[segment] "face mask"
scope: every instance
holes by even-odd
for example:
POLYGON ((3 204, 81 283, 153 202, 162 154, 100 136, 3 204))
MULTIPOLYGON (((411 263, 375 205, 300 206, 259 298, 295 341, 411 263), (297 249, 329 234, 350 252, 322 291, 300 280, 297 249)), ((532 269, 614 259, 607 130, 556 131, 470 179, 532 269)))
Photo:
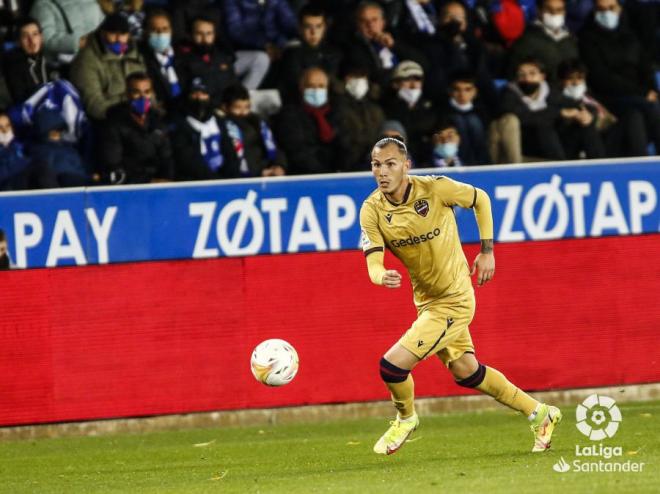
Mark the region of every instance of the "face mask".
POLYGON ((150 108, 151 104, 150 98, 146 97, 139 97, 139 98, 131 100, 130 104, 131 112, 139 116, 142 116, 148 113, 150 108))
POLYGON ((563 89, 563 93, 565 96, 574 100, 581 100, 584 96, 586 92, 587 88, 585 83, 578 83, 580 84, 567 86, 563 89))
POLYGON ((619 23, 619 13, 611 11, 597 11, 594 17, 596 22, 604 28, 609 30, 613 30, 617 28, 619 23))
POLYGON ((456 20, 452 20, 447 23, 442 25, 441 29, 448 37, 453 38, 461 33, 461 26, 462 28, 461 22, 456 20))
POLYGON ((0 133, 0 145, 4 146, 5 147, 9 146, 14 137, 14 135, 12 131, 7 131, 9 132, 0 133))
POLYGON ((434 148, 434 153, 438 156, 442 157, 444 159, 451 159, 455 158, 458 152, 458 145, 453 142, 443 143, 437 144, 434 148))
POLYGON ((123 55, 128 49, 128 44, 117 41, 118 42, 111 43, 107 43, 106 41, 106 47, 113 53, 117 55, 123 55))
POLYGON ((328 97, 327 89, 323 88, 308 88, 304 90, 303 97, 304 101, 310 106, 317 108, 324 106, 327 103, 328 97))
POLYGON ((211 107, 210 100, 190 99, 188 102, 188 113, 195 119, 201 122, 207 121, 211 116, 212 112, 211 107))
POLYGON ((463 104, 458 103, 454 98, 450 98, 450 105, 454 108, 462 112, 468 112, 472 110, 473 108, 473 104, 474 103, 470 102, 463 104))
POLYGON ((165 52, 171 45, 171 33, 151 33, 148 40, 149 44, 154 51, 160 53, 165 52))
POLYGON ((369 89, 369 83, 367 78, 353 78, 346 82, 346 90, 351 96, 357 100, 361 100, 367 93, 369 89))
POLYGON ((8 270, 10 269, 10 265, 9 256, 6 254, 2 255, 4 256, 0 256, 0 270, 8 270))
POLYGON ((398 92, 398 96, 409 104, 411 107, 415 105, 421 96, 422 92, 421 88, 413 88, 415 89, 407 88, 400 88, 398 92))
POLYGON ((565 15, 561 14, 554 14, 544 13, 542 19, 543 24, 547 27, 552 30, 559 30, 564 26, 565 22, 565 15))
POLYGON ((528 96, 532 95, 533 94, 538 90, 540 86, 540 82, 518 82, 517 84, 522 93, 528 96))

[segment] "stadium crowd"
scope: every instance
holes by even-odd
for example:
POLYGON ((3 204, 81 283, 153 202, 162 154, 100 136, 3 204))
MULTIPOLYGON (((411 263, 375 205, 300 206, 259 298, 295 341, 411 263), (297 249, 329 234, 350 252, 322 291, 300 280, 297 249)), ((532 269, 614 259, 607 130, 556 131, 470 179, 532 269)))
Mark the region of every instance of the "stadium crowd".
POLYGON ((368 170, 370 148, 380 135, 404 136, 417 166, 447 167, 567 159, 642 156, 660 149, 660 104, 658 99, 660 58, 660 4, 659 0, 445 0, 311 0, 1 0, 0 5, 0 40, 1 44, 0 113, 0 190, 205 179, 368 170))

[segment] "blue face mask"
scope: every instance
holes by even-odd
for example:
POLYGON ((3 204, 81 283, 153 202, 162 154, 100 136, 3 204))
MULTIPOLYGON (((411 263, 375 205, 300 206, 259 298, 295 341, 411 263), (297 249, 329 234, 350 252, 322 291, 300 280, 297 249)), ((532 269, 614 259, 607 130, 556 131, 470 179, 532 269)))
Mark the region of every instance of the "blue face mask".
POLYGON ((130 105, 131 111, 135 114, 140 116, 145 115, 149 111, 151 104, 150 98, 146 97, 141 97, 136 99, 131 100, 130 105))
POLYGON ((458 145, 453 142, 443 143, 437 144, 434 148, 434 154, 444 159, 451 159, 455 158, 458 152, 458 145))
POLYGON ((112 43, 106 43, 107 48, 113 53, 117 55, 122 55, 127 52, 128 47, 127 43, 123 43, 119 41, 112 43))
POLYGON ((328 100, 328 92, 326 88, 306 88, 303 93, 303 98, 306 103, 311 106, 317 108, 324 106, 328 100))
POLYGON ((161 53, 167 50, 171 45, 171 33, 151 33, 148 40, 150 47, 156 52, 161 53))
POLYGON ((610 11, 597 11, 594 17, 596 22, 604 28, 609 30, 613 30, 618 27, 620 14, 616 12, 610 11))

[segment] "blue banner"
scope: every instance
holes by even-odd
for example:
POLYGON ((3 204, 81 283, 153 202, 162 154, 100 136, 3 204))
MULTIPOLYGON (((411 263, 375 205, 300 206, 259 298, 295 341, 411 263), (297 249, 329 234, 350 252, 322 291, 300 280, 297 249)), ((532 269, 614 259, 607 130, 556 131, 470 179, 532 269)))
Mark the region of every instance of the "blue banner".
MULTIPOLYGON (((376 187, 369 173, 351 174, 160 185, 92 188, 61 191, 0 194, 0 227, 7 235, 11 259, 16 267, 40 267, 170 259, 181 259, 353 249, 359 248, 359 210, 363 201, 376 187)), ((549 165, 481 167, 441 171, 454 179, 472 184, 487 191, 492 199, 496 241, 505 242, 659 232, 660 225, 659 191, 660 187, 660 160, 642 159, 602 163, 573 163, 549 165)), ((480 240, 472 211, 456 209, 463 242, 475 242, 480 240)), ((422 170, 418 173, 440 171, 422 170)))

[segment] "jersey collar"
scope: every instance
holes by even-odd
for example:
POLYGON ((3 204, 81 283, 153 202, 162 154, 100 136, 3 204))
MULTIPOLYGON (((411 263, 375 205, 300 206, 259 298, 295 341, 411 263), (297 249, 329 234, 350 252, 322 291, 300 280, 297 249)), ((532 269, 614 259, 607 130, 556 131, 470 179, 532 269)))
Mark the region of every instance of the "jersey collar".
POLYGON ((410 179, 401 202, 400 203, 396 203, 390 200, 384 192, 383 195, 388 202, 392 205, 394 206, 398 206, 406 203, 410 195, 412 187, 412 182, 410 179))

